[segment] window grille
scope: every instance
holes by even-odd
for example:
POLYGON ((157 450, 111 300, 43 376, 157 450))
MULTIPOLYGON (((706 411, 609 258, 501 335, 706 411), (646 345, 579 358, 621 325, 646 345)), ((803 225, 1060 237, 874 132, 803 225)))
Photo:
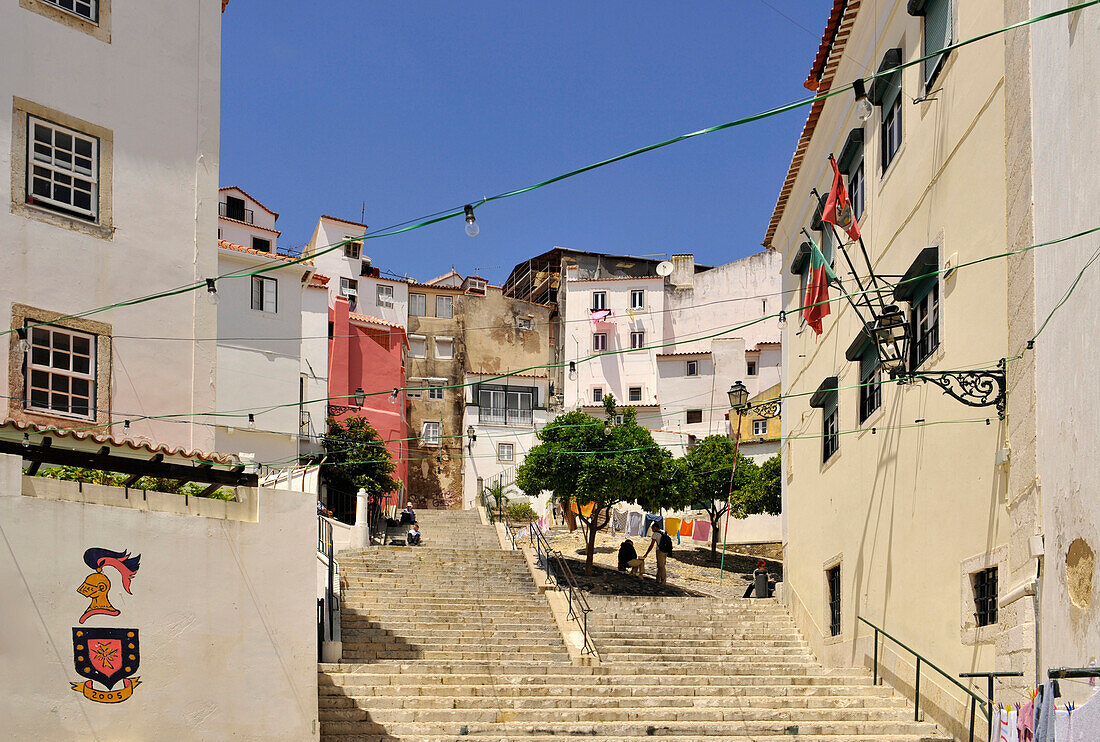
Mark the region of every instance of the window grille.
POLYGON ((997 567, 992 567, 978 572, 973 575, 973 585, 976 625, 980 627, 995 624, 998 620, 998 584, 997 567))
POLYGON ((830 624, 830 636, 839 636, 841 632, 841 597, 840 566, 839 564, 827 570, 826 574, 827 578, 829 598, 830 624))

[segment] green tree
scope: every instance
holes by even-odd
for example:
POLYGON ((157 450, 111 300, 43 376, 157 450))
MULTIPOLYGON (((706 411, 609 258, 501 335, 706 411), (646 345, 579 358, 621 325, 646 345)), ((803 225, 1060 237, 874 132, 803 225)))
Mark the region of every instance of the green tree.
POLYGON ((736 472, 731 485, 731 471, 733 467, 735 447, 734 441, 722 435, 710 435, 689 450, 686 455, 677 461, 682 474, 681 498, 693 507, 707 511, 711 524, 711 554, 716 553, 722 519, 729 513, 735 517, 743 518, 752 513, 767 511, 758 508, 760 470, 753 461, 738 452, 736 472))
POLYGON ((549 490, 558 502, 567 503, 572 499, 582 506, 592 501, 594 506, 589 516, 579 516, 586 529, 586 575, 592 575, 596 533, 610 520, 612 507, 621 502, 635 502, 650 510, 669 506, 676 496, 679 479, 670 452, 655 444, 648 429, 637 424, 634 408, 617 409, 613 397, 604 397, 606 423, 578 410, 561 415, 537 433, 540 443, 529 450, 522 465, 517 469, 516 484, 530 497, 549 490))
POLYGON ((369 496, 376 499, 398 489, 399 483, 392 475, 395 469, 391 456, 376 430, 364 417, 348 417, 342 422, 330 418, 323 444, 326 454, 325 464, 322 468, 324 480, 329 489, 349 497, 354 497, 360 488, 365 489, 369 496))
MULTIPOLYGON (((129 487, 132 489, 145 490, 231 501, 236 498, 232 488, 220 488, 208 495, 203 494, 207 488, 206 484, 192 483, 174 479, 144 476, 140 478, 129 487)), ((37 472, 36 476, 54 479, 122 487, 129 478, 129 475, 70 466, 44 467, 37 472)))
POLYGON ((764 513, 777 515, 781 512, 782 502, 782 486, 781 482, 782 466, 780 454, 776 454, 759 466, 758 474, 754 483, 742 492, 740 497, 735 500, 733 513, 734 517, 744 517, 748 515, 764 513))

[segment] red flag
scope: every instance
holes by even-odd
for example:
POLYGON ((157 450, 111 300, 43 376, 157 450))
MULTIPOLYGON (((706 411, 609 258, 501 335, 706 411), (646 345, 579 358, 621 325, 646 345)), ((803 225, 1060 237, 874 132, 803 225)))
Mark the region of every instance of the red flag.
POLYGON ((828 222, 838 227, 846 232, 852 240, 858 240, 860 236, 860 230, 844 185, 842 177, 835 159, 830 155, 829 160, 834 172, 834 180, 821 217, 823 222, 828 222))
POLYGON ((822 319, 830 313, 829 295, 828 288, 829 282, 836 279, 835 274, 816 243, 810 238, 811 249, 810 262, 810 274, 804 301, 803 316, 806 322, 814 331, 816 335, 822 334, 822 319))

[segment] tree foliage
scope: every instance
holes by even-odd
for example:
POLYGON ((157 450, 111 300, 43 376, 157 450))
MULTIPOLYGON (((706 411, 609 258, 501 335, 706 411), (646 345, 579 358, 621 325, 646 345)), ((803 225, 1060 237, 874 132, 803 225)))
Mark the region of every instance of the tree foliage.
MULTIPOLYGON (((677 463, 682 473, 683 489, 692 507, 707 511, 711 524, 711 552, 716 553, 721 523, 727 512, 733 517, 742 518, 754 513, 778 512, 778 506, 773 510, 768 509, 770 492, 765 492, 761 485, 761 468, 738 451, 736 472, 731 477, 734 461, 735 441, 721 435, 710 435, 690 449, 677 463)), ((778 488, 779 481, 777 477, 774 482, 778 488)), ((773 460, 778 461, 778 455, 773 460)))
MULTIPOLYGON (((236 499, 232 488, 220 488, 207 496, 203 494, 209 485, 199 483, 183 482, 177 479, 144 476, 131 485, 129 489, 144 490, 230 501, 236 499)), ((35 476, 68 481, 74 481, 120 487, 129 479, 129 475, 99 470, 68 466, 41 468, 35 476)))
POLYGON ((591 576, 596 533, 610 520, 612 507, 621 502, 637 503, 648 510, 673 507, 678 495, 679 477, 670 452, 654 443, 650 430, 637 423, 634 408, 617 409, 613 395, 604 396, 606 421, 600 421, 579 410, 562 414, 537 433, 540 443, 529 450, 522 465, 517 469, 516 484, 530 497, 549 490, 556 501, 567 504, 573 499, 581 506, 594 502, 591 514, 578 516, 587 528, 586 573, 591 576))
POLYGON ((390 454, 375 428, 363 417, 348 417, 343 422, 333 419, 328 419, 328 430, 322 443, 326 452, 326 465, 321 469, 326 484, 330 489, 353 497, 361 487, 373 498, 398 490, 399 482, 392 476, 395 468, 390 454))

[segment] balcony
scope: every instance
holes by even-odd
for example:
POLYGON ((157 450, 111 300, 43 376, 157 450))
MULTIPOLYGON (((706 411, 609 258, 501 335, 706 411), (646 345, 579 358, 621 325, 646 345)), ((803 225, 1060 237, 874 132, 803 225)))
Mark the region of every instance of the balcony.
POLYGON ((533 425, 533 411, 528 409, 495 408, 479 407, 479 423, 493 425, 533 425))
POLYGON ((220 216, 254 225, 254 211, 243 207, 244 206, 229 205, 224 202, 219 202, 219 216, 220 216))

